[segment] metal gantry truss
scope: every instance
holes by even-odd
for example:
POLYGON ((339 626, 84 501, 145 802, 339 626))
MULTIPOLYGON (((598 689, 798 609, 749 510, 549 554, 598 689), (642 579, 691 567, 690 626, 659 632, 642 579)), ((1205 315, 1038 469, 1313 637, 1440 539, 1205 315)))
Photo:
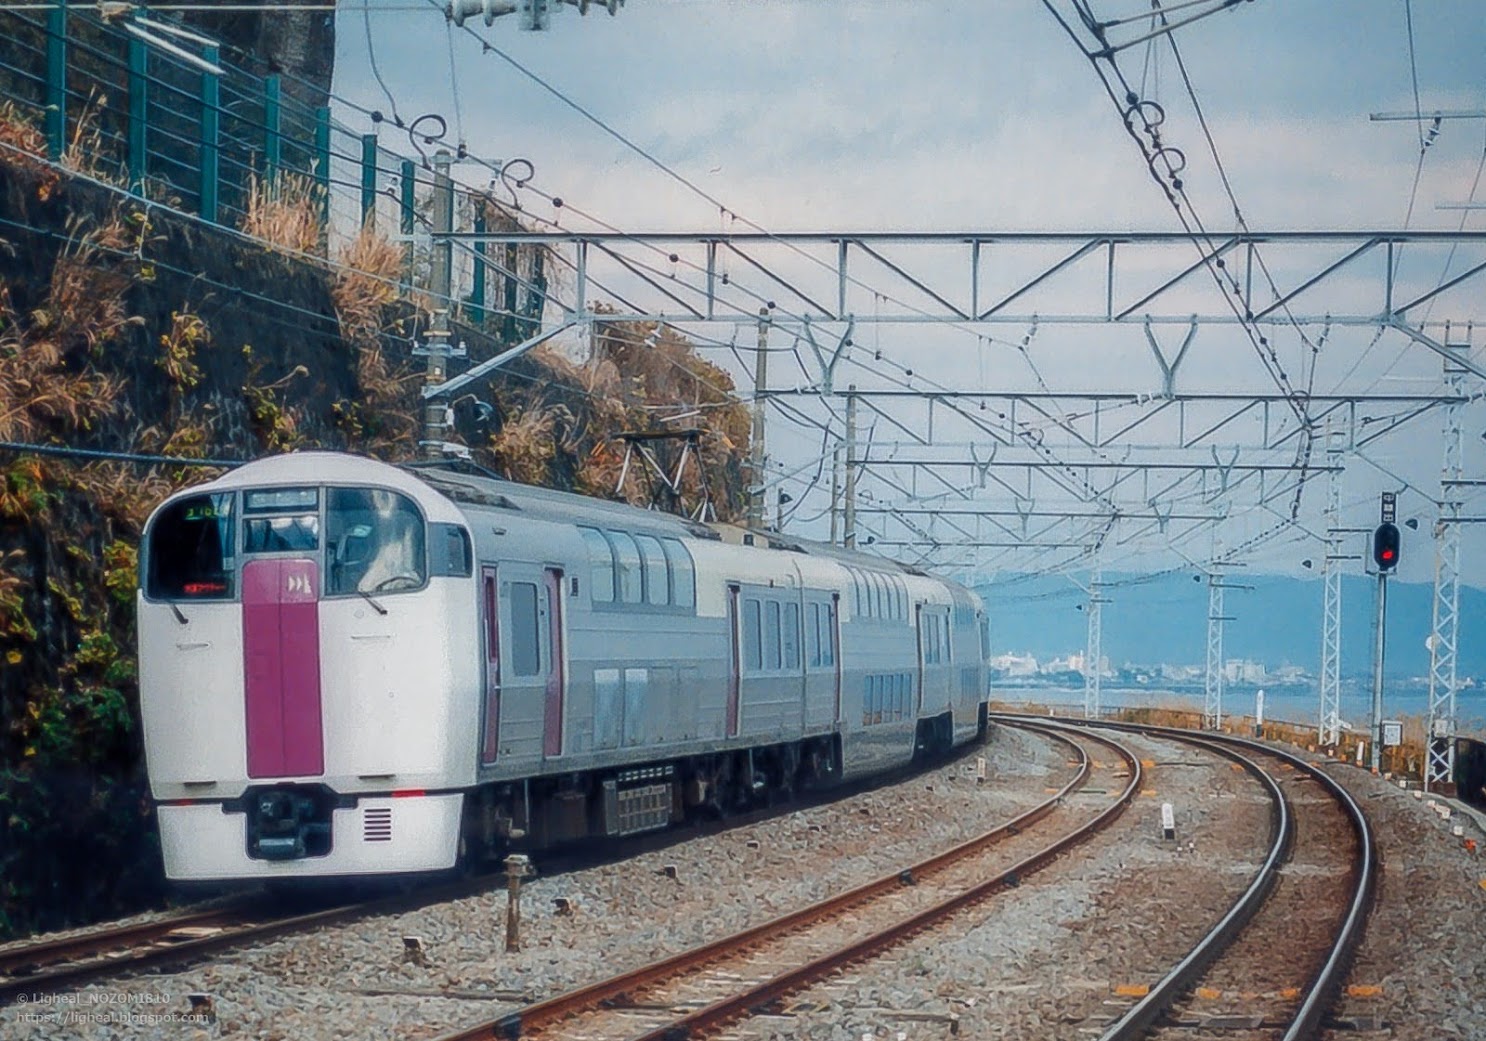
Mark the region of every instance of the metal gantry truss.
POLYGON ((1319 743, 1331 748, 1339 743, 1341 726, 1340 699, 1342 579, 1341 478, 1345 440, 1343 431, 1329 424, 1326 433, 1326 458, 1329 470, 1326 516, 1326 541, 1322 566, 1323 585, 1322 642, 1319 682, 1319 743))
MULTIPOLYGON (((1203 723, 1203 729, 1216 730, 1221 728, 1223 718, 1224 666, 1224 623, 1228 620, 1224 615, 1224 592, 1226 588, 1221 572, 1213 571, 1208 576, 1209 604, 1208 608, 1203 723)), ((1215 548, 1214 557, 1220 556, 1215 548)))
POLYGON ((1088 628, 1084 673, 1085 681, 1084 716, 1090 719, 1100 718, 1102 711, 1102 605, 1109 601, 1102 595, 1101 569, 1097 555, 1090 575, 1087 600, 1088 628))
MULTIPOLYGON (((1437 550, 1430 645, 1429 704, 1426 760, 1424 781, 1426 789, 1454 781, 1457 688, 1458 680, 1460 546, 1462 515, 1463 468, 1461 406, 1458 402, 1447 407, 1444 414, 1444 450, 1440 512, 1435 528, 1435 541, 1437 550)), ((1451 392, 1457 395, 1463 388, 1465 369, 1448 357, 1445 362, 1445 380, 1451 392)), ((1463 356, 1468 348, 1451 346, 1463 356)))
MULTIPOLYGON (((1060 569, 1090 567, 1101 550, 1156 537, 1171 545, 1223 524, 1234 502, 1296 523, 1302 489, 1320 475, 1327 481, 1320 725, 1323 744, 1340 738, 1341 472, 1349 452, 1364 461, 1368 445, 1437 410, 1446 411, 1446 485, 1436 532, 1440 554, 1431 676, 1431 777, 1438 782, 1450 773, 1455 706, 1460 514, 1460 414, 1470 401, 1464 377, 1486 378, 1486 369, 1449 343, 1449 323, 1428 320, 1435 309, 1470 315, 1486 294, 1486 230, 1242 231, 1205 236, 1177 232, 677 233, 567 232, 434 235, 435 241, 546 247, 557 270, 546 299, 560 324, 424 394, 446 397, 560 332, 602 323, 664 323, 736 354, 740 334, 767 327, 770 350, 795 354, 804 386, 754 385, 755 401, 824 430, 827 457, 845 460, 827 509, 846 543, 908 550, 922 566, 981 567, 986 550, 1007 550, 1027 565, 1030 550, 1076 550, 1060 569), (1280 337, 1314 357, 1332 327, 1366 328, 1447 359, 1446 385, 1432 393, 1351 392, 1310 393, 1259 360, 1280 337), (1071 391, 1047 386, 1027 347, 1040 327, 1083 327, 1099 337, 1088 358, 1145 341, 1155 362, 1122 370, 1119 387, 1071 391), (916 361, 957 342, 1021 350, 1017 379, 935 382, 916 361), (1203 390, 1186 374, 1195 340, 1209 360, 1249 369, 1251 379, 1203 390), (863 328, 886 328, 899 340, 888 353, 866 349, 863 328), (1207 326, 1220 333, 1217 347, 1197 340, 1207 326), (1008 326, 1021 326, 1021 348, 1006 338, 1008 326), (1436 280, 1435 255, 1454 273, 1436 280), (918 376, 893 354, 915 360, 918 376)), ((1221 725, 1223 683, 1223 557, 1210 567, 1205 723, 1221 725)), ((1089 602, 1090 672, 1096 672, 1101 616, 1096 567, 1089 602)), ((1098 676, 1085 686, 1089 707, 1097 707, 1098 676)), ((754 468, 757 491, 772 463, 754 468)), ((762 372, 766 355, 762 339, 754 359, 762 372)), ((1047 349, 1067 350, 1066 335, 1047 349)))

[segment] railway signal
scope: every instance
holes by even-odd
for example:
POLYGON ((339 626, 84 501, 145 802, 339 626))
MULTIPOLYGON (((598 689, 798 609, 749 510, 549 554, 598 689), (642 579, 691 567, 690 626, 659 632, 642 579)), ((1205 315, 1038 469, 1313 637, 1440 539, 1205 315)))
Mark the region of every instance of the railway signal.
POLYGON ((1398 564, 1400 553, 1400 532, 1396 525, 1389 521, 1378 525, 1373 538, 1373 559, 1380 573, 1392 571, 1398 564))

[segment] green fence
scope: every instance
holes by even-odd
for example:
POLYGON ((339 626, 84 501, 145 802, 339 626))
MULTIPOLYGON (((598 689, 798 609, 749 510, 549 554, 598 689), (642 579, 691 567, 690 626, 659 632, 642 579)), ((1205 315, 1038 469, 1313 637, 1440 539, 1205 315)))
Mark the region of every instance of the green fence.
MULTIPOLYGON (((365 124, 356 128, 332 116, 331 108, 306 106, 295 94, 316 95, 315 87, 248 71, 212 41, 163 18, 148 19, 137 13, 104 21, 93 7, 58 5, 47 10, 0 11, 0 101, 10 101, 20 118, 44 133, 49 157, 143 198, 226 227, 241 228, 256 184, 273 185, 288 174, 316 186, 327 231, 320 248, 331 255, 369 220, 387 235, 407 239, 407 282, 422 284, 428 247, 427 201, 434 179, 423 154, 415 159, 383 146, 382 133, 409 146, 408 135, 353 105, 343 107, 365 124)), ((539 321, 546 297, 542 253, 501 247, 497 256, 483 247, 460 246, 454 258, 450 308, 508 338, 521 339, 539 321)), ((483 231, 483 210, 472 193, 456 185, 455 230, 483 231)))

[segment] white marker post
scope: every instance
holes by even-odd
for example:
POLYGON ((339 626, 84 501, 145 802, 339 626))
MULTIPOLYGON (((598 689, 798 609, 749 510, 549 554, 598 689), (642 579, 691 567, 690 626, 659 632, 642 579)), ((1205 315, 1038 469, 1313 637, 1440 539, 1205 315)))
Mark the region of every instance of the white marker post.
POLYGON ((1162 803, 1161 813, 1163 834, 1163 839, 1168 840, 1175 840, 1175 834, 1174 810, 1172 803, 1162 803))
POLYGON ((1263 689, 1259 689, 1256 693, 1255 718, 1255 737, 1262 737, 1263 733, 1265 698, 1265 693, 1263 689))

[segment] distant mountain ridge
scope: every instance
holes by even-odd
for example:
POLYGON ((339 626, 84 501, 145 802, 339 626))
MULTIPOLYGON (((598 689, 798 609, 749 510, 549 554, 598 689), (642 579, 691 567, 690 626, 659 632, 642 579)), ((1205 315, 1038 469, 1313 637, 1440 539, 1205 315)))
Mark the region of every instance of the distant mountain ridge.
MULTIPOLYGON (((1142 576, 1106 573, 1102 619, 1102 651, 1113 667, 1126 663, 1200 665, 1205 661, 1208 602, 1208 586, 1186 573, 1145 581, 1142 576)), ((1321 581, 1258 575, 1231 580, 1254 588, 1250 591, 1229 590, 1225 597, 1224 658, 1247 659, 1274 667, 1297 664, 1314 676, 1319 667, 1323 593, 1321 581)), ((988 604, 992 653, 1030 653, 1041 661, 1084 651, 1087 639, 1087 615, 1079 607, 1086 595, 1065 578, 1009 576, 977 588, 988 604)), ((1424 643, 1432 628, 1432 585, 1390 581, 1385 672, 1396 677, 1427 676, 1431 656, 1424 643)), ((1348 575, 1343 579, 1342 675, 1369 675, 1372 661, 1375 579, 1348 575)), ((1461 586, 1459 675, 1486 677, 1486 590, 1461 586)))

